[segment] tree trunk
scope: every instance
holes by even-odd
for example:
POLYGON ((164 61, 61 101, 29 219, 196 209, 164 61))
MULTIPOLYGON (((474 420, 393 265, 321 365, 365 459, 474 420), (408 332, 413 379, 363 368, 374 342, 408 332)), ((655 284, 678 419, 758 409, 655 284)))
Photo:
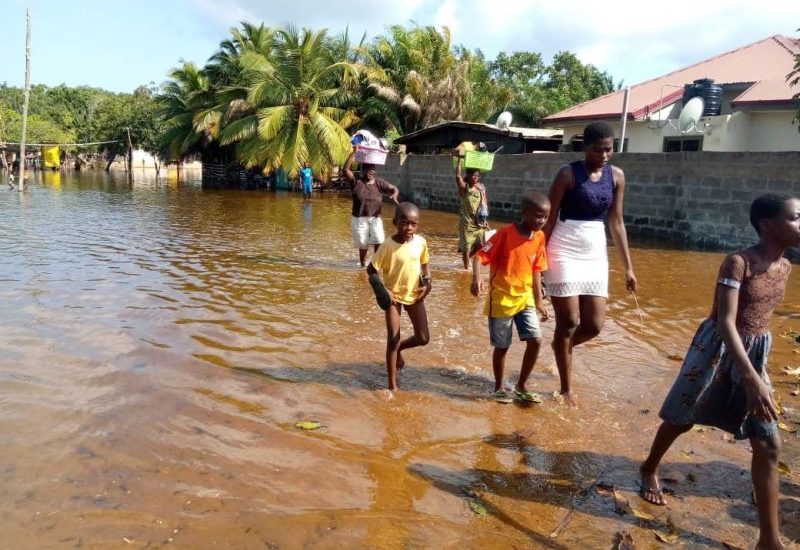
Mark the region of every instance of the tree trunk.
POLYGON ((106 173, 110 171, 111 164, 112 165, 115 159, 115 156, 109 160, 105 169, 106 173))

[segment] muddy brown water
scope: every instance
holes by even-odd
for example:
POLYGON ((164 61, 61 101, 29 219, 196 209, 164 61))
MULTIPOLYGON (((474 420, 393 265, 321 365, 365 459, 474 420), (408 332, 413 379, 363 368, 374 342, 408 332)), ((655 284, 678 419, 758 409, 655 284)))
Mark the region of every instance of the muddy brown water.
MULTIPOLYGON (((582 407, 570 411, 550 397, 541 406, 500 405, 485 399, 491 387, 490 351, 481 302, 469 295, 469 276, 459 268, 454 214, 423 211, 420 231, 429 241, 435 285, 428 302, 432 339, 427 349, 409 351, 399 393, 387 401, 383 366, 384 324, 349 239, 349 199, 343 195, 316 196, 309 206, 294 194, 202 190, 198 182, 146 181, 130 186, 114 174, 38 174, 27 193, 0 192, 0 548, 610 548, 619 532, 629 531, 638 548, 659 548, 653 529, 663 529, 668 515, 680 531, 679 545, 693 548, 750 547, 757 532, 751 497, 748 443, 731 443, 715 429, 688 433, 669 452, 662 473, 676 493, 667 509, 649 506, 637 499, 637 469, 658 423, 657 411, 679 365, 696 325, 707 312, 721 254, 633 247, 642 317, 625 291, 614 251, 608 321, 600 338, 576 351, 575 379, 582 407), (612 483, 636 510, 654 515, 654 522, 616 513, 614 499, 595 485, 612 483), (323 428, 307 432, 294 427, 301 420, 319 420, 323 428)), ((785 300, 772 321, 776 336, 770 371, 780 399, 790 412, 800 410, 800 397, 790 395, 800 378, 781 374, 783 365, 800 366, 797 344, 776 335, 800 328, 800 272, 795 267, 785 300)), ((786 539, 800 539, 800 465, 797 435, 781 431, 785 444, 783 460, 794 472, 781 478, 783 530, 786 539)), ((547 395, 559 386, 551 351, 545 345, 531 385, 547 395)), ((516 342, 509 355, 510 379, 516 375, 523 347, 516 342)), ((553 322, 544 323, 546 340, 552 334, 553 322)), ((388 228, 392 207, 383 209, 388 228)))

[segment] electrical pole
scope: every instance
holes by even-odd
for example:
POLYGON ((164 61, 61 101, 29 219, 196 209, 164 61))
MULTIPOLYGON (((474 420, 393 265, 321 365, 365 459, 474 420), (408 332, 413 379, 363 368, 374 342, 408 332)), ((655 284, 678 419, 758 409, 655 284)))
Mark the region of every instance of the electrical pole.
POLYGON ((27 28, 26 35, 26 47, 25 51, 26 65, 25 78, 24 97, 22 119, 22 126, 20 143, 19 176, 18 191, 23 192, 25 184, 24 178, 25 170, 25 144, 27 128, 27 120, 29 103, 30 87, 31 42, 31 21, 30 10, 26 9, 27 28))

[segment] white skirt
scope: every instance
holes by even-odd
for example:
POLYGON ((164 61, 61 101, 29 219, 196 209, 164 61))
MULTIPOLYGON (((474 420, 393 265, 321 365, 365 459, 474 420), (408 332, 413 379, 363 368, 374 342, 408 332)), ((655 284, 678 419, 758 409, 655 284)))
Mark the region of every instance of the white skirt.
POLYGON ((605 226, 603 221, 560 220, 559 218, 547 243, 548 270, 542 274, 548 296, 563 297, 586 295, 608 297, 608 262, 605 226))

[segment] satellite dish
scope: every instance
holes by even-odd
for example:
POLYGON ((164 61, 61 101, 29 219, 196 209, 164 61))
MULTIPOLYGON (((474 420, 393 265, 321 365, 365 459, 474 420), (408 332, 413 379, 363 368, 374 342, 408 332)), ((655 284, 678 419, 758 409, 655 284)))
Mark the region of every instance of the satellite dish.
POLYGON ((511 125, 512 119, 512 114, 507 111, 503 111, 498 117, 496 121, 496 126, 501 129, 507 129, 511 125))
POLYGON ((683 133, 687 133, 693 130, 697 129, 697 124, 701 117, 705 106, 704 101, 701 97, 694 97, 687 102, 680 113, 678 120, 678 129, 683 133))

